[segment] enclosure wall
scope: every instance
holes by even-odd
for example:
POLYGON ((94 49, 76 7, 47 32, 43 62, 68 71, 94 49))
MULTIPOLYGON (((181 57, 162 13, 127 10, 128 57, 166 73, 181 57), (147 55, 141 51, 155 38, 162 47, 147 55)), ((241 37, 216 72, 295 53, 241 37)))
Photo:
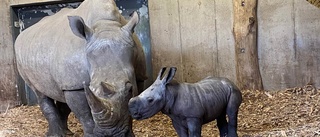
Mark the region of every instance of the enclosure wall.
POLYGON ((260 63, 260 68, 265 88, 274 90, 287 88, 288 87, 303 86, 306 84, 313 84, 319 88, 320 86, 320 29, 320 9, 310 4, 304 0, 276 0, 270 1, 260 0, 258 6, 258 44, 260 63))
POLYGON ((12 5, 16 5, 32 3, 33 3, 47 2, 51 0, 0 0, 0 34, 0 71, 0 112, 3 112, 7 110, 7 108, 10 108, 20 104, 20 98, 18 95, 18 91, 17 80, 18 76, 15 68, 14 53, 12 30, 13 24, 11 20, 10 10, 12 5))
MULTIPOLYGON (((149 7, 151 31, 151 37, 153 60, 153 76, 157 75, 158 70, 163 66, 177 66, 178 69, 176 78, 180 81, 194 82, 209 75, 227 77, 236 83, 235 51, 241 49, 235 49, 233 33, 233 0, 164 0, 160 2, 157 0, 149 0, 149 7)), ((263 85, 266 90, 276 90, 309 84, 313 84, 320 88, 320 54, 316 54, 320 52, 320 9, 303 0, 290 0, 286 1, 280 0, 267 1, 263 0, 258 2, 257 14, 258 18, 258 53, 260 72, 262 77, 263 85)), ((244 1, 243 6, 246 6, 244 1)))
POLYGON ((216 76, 225 76, 236 82, 235 71, 235 55, 234 42, 232 30, 233 12, 232 0, 164 0, 160 2, 157 0, 149 0, 149 8, 151 31, 152 59, 154 74, 154 78, 161 66, 175 66, 178 68, 176 78, 181 81, 194 82, 209 75, 216 76))
MULTIPOLYGON (((161 66, 176 66, 178 69, 176 77, 179 81, 195 82, 209 75, 226 77, 237 83, 235 63, 235 46, 233 34, 233 0, 149 0, 149 12, 150 18, 153 73, 154 79, 161 66)), ((310 4, 303 0, 291 0, 287 1, 281 0, 266 1, 262 0, 258 2, 257 16, 258 14, 258 53, 260 70, 264 87, 266 90, 275 90, 284 89, 289 87, 302 86, 309 83, 320 87, 320 53, 320 40, 319 36, 320 32, 320 9, 310 4)), ((51 0, 0 0, 0 32, 1 36, 0 43, 0 111, 5 110, 9 106, 13 106, 20 103, 17 94, 17 74, 15 70, 12 30, 13 25, 10 18, 10 6, 14 5, 47 2, 51 0)))

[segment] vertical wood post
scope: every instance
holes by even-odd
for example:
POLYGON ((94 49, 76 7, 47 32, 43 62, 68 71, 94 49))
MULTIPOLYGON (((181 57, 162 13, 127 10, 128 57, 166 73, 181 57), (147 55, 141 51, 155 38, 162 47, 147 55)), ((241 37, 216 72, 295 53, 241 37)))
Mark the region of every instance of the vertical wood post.
POLYGON ((235 40, 236 66, 236 70, 238 85, 240 89, 257 89, 262 90, 263 88, 262 81, 259 68, 258 56, 257 51, 257 17, 256 12, 257 4, 257 0, 234 0, 233 6, 234 12, 234 20, 233 31, 235 40))

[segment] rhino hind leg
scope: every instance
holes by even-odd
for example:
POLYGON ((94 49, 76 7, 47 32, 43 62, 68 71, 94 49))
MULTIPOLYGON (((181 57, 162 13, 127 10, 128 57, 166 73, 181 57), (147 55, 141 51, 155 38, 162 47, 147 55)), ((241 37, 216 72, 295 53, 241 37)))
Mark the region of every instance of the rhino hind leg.
POLYGON ((93 136, 93 131, 95 124, 92 117, 90 108, 86 98, 85 93, 84 91, 64 91, 64 96, 65 94, 66 101, 71 110, 79 120, 83 127, 84 135, 84 137, 89 137, 93 136))
POLYGON ((226 119, 226 113, 224 113, 220 115, 217 119, 217 125, 220 133, 220 137, 224 137, 227 136, 228 132, 228 123, 226 119))
POLYGON ((237 119, 238 111, 235 111, 230 114, 228 114, 228 120, 229 118, 228 127, 228 136, 232 137, 236 137, 238 136, 237 133, 237 119))
POLYGON ((239 91, 237 92, 235 92, 230 96, 229 101, 227 106, 227 110, 226 112, 228 116, 228 136, 233 137, 237 137, 237 123, 238 111, 242 100, 241 96, 241 92, 239 91))
POLYGON ((62 137, 66 136, 64 131, 63 128, 63 122, 62 122, 60 114, 53 99, 50 98, 35 90, 34 90, 38 97, 38 101, 42 112, 48 122, 49 128, 47 133, 46 136, 53 136, 62 137))
POLYGON ((73 134, 68 128, 67 123, 68 117, 71 112, 71 111, 67 104, 62 102, 56 101, 56 105, 58 109, 60 116, 61 116, 62 126, 63 129, 65 134, 68 135, 73 135, 73 134))

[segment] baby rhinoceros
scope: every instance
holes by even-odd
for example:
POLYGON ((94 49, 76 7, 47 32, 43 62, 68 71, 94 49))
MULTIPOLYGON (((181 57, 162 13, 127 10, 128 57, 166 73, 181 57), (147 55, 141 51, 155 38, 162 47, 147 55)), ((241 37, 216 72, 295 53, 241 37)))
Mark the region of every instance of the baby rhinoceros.
POLYGON ((237 118, 239 107, 242 101, 242 96, 240 90, 229 80, 225 78, 220 78, 208 77, 196 83, 178 83, 172 81, 177 68, 171 67, 167 75, 163 77, 166 68, 161 69, 155 82, 138 96, 130 99, 129 104, 129 110, 131 115, 134 119, 141 120, 151 117, 160 111, 170 117, 177 134, 181 137, 200 137, 202 125, 217 119, 217 125, 220 132, 220 136, 237 137, 237 118), (228 115, 228 120, 227 122, 226 115, 228 115))

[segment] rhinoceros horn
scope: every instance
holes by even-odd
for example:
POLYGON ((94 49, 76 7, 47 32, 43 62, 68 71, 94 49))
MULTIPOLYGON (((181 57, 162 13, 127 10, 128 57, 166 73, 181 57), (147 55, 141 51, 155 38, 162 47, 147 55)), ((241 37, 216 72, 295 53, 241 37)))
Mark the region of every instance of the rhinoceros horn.
POLYGON ((87 87, 84 83, 84 89, 88 103, 91 108, 91 111, 97 113, 98 113, 104 110, 105 108, 102 101, 99 100, 92 92, 89 87, 88 85, 87 87))

